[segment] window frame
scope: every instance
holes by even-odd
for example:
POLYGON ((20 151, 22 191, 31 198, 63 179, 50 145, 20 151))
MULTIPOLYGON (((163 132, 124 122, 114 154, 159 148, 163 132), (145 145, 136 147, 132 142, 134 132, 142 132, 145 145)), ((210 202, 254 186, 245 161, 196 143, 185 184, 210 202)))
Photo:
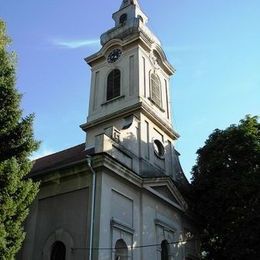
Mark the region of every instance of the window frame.
POLYGON ((112 100, 117 98, 121 96, 121 86, 122 74, 120 69, 116 68, 115 68, 108 73, 106 83, 106 102, 112 101, 112 100), (119 74, 117 76, 111 73, 116 73, 114 72, 119 72, 119 74), (112 76, 114 78, 109 78, 112 76), (116 86, 117 83, 119 86, 116 86), (111 84, 113 85, 108 85, 111 84), (112 84, 111 82, 112 80, 112 84), (117 79, 117 82, 116 81, 117 79))
POLYGON ((161 109, 162 109, 162 90, 161 81, 158 75, 154 72, 150 74, 150 100, 157 106, 161 109))
POLYGON ((162 160, 165 159, 165 153, 166 153, 164 145, 162 141, 158 139, 154 138, 153 140, 153 144, 154 152, 157 157, 162 160))

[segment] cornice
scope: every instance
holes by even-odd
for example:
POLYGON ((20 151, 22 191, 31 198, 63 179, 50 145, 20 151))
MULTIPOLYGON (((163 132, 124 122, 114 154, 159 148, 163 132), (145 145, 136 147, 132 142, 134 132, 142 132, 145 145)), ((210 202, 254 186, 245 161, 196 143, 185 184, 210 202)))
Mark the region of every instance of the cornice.
MULTIPOLYGON (((110 155, 106 153, 101 153, 97 154, 92 154, 92 166, 97 174, 103 174, 101 173, 111 174, 111 176, 117 176, 125 180, 141 190, 145 190, 150 193, 153 194, 162 200, 176 208, 182 211, 186 211, 186 203, 182 196, 169 176, 146 178, 140 176, 133 171, 129 168, 124 165, 119 161, 110 155), (162 196, 151 188, 154 186, 162 185, 162 184, 167 186, 177 197, 176 198, 180 203, 184 207, 181 207, 177 204, 162 196)), ((60 183, 61 179, 75 178, 75 176, 86 176, 90 177, 91 173, 86 161, 85 159, 76 161, 70 164, 66 164, 44 171, 39 172, 31 178, 41 182, 41 185, 47 185, 51 183, 60 183)), ((81 189, 85 188, 89 185, 86 183, 79 188, 81 189)), ((65 191, 68 192, 69 190, 65 191)))
MULTIPOLYGON (((159 54, 162 62, 162 66, 164 70, 168 75, 172 75, 175 73, 175 69, 173 67, 169 62, 160 44, 153 39, 153 35, 148 28, 143 27, 131 27, 124 31, 123 31, 114 38, 105 43, 103 47, 96 53, 90 56, 85 58, 85 60, 92 68, 97 62, 101 62, 105 60, 105 55, 108 50, 112 47, 118 45, 127 50, 127 46, 132 46, 133 43, 140 44, 143 48, 149 52, 156 50, 159 54)), ((111 32, 112 32, 117 29, 112 29, 111 32)))
MULTIPOLYGON (((163 176, 165 177, 152 177, 144 179, 143 185, 151 192, 160 197, 161 197, 159 192, 157 192, 152 188, 154 187, 163 185, 167 187, 180 205, 179 205, 172 201, 169 201, 171 204, 183 211, 185 211, 188 207, 188 206, 184 198, 180 192, 179 191, 172 179, 167 176, 163 176)), ((170 199, 165 199, 168 200, 170 199)))
POLYGON ((143 112, 145 116, 146 116, 156 125, 162 130, 171 138, 174 140, 178 139, 181 136, 176 132, 171 128, 171 127, 166 121, 161 119, 147 104, 142 101, 139 102, 131 106, 129 106, 113 113, 94 120, 81 125, 79 126, 85 131, 86 131, 98 125, 117 118, 119 117, 123 117, 127 115, 129 115, 135 112, 143 112))
POLYGON ((153 194, 162 200, 179 210, 183 212, 187 211, 187 204, 175 185, 169 176, 159 177, 148 178, 144 178, 138 175, 130 169, 126 167, 119 161, 112 157, 112 156, 105 153, 101 153, 93 156, 92 167, 98 172, 102 168, 107 169, 112 172, 114 177, 115 173, 122 178, 130 182, 135 186, 152 194, 153 194), (159 193, 152 189, 153 186, 157 186, 161 184, 167 186, 177 200, 180 205, 160 195, 159 193))
POLYGON ((81 125, 79 126, 83 129, 82 130, 86 131, 89 129, 94 127, 98 125, 114 119, 120 117, 125 116, 131 114, 139 109, 140 109, 140 103, 135 103, 137 104, 132 105, 110 114, 106 115, 94 120, 91 120, 91 121, 81 125))
POLYGON ((141 108, 143 113, 154 123, 159 126, 159 128, 163 130, 166 134, 174 140, 177 140, 180 136, 177 132, 172 129, 166 121, 161 119, 145 102, 142 102, 142 106, 141 108))

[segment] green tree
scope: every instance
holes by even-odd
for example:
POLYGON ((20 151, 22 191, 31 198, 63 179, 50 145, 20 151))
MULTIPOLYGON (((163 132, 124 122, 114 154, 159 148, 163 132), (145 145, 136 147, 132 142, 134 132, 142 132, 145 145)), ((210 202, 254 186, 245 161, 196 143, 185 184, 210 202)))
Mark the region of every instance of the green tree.
POLYGON ((17 91, 15 87, 16 80, 15 67, 15 54, 7 51, 10 40, 7 36, 4 22, 0 19, 0 259, 9 260, 14 259, 16 254, 20 248, 25 237, 23 227, 23 223, 28 213, 28 209, 38 191, 38 184, 25 177, 31 171, 32 163, 29 158, 32 152, 36 150, 39 143, 34 140, 32 127, 33 115, 22 118, 22 111, 20 107, 21 96, 17 91))
POLYGON ((201 222, 202 234, 202 251, 204 251, 204 259, 217 260, 247 260, 260 259, 259 243, 260 233, 260 124, 257 117, 248 116, 237 125, 232 125, 224 130, 216 129, 205 142, 205 146, 197 151, 197 162, 192 171, 193 178, 192 183, 194 208, 201 222))

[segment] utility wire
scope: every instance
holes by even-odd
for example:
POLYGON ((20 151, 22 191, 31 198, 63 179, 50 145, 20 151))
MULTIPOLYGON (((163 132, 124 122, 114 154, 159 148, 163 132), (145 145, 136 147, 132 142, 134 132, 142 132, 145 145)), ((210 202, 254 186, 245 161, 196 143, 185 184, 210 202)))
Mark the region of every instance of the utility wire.
MULTIPOLYGON (((131 250, 137 249, 144 248, 154 247, 161 246, 161 244, 150 244, 148 245, 132 246, 129 248, 128 246, 127 248, 131 250)), ((165 243, 168 245, 180 244, 184 244, 198 240, 197 241, 200 239, 188 239, 184 241, 177 241, 165 243)), ((126 249, 126 247, 118 247, 116 248, 92 248, 92 250, 105 250, 126 249)), ((91 250, 91 248, 72 248, 72 250, 91 250)))

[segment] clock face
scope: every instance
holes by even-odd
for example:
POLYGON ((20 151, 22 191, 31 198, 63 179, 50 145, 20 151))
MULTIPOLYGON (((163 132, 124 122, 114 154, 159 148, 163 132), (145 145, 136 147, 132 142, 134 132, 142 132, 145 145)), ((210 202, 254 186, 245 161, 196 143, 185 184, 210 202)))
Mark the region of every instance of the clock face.
POLYGON ((116 49, 112 50, 110 54, 108 56, 107 60, 109 63, 113 63, 117 61, 120 57, 122 53, 123 52, 119 49, 116 49))

